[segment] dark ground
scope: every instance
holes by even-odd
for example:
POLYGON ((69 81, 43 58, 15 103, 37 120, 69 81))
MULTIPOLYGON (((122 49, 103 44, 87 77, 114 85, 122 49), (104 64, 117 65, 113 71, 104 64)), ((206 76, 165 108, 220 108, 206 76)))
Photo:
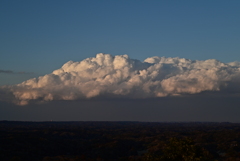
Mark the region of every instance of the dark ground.
POLYGON ((88 161, 92 160, 107 161, 121 160, 138 161, 153 160, 151 161, 166 160, 187 160, 186 156, 194 158, 191 160, 216 160, 220 161, 225 160, 240 160, 240 124, 236 123, 193 122, 187 123, 179 123, 135 122, 28 122, 0 121, 0 159, 3 161, 88 161), (169 157, 170 155, 175 157, 169 157), (189 151, 185 149, 190 149, 189 151))

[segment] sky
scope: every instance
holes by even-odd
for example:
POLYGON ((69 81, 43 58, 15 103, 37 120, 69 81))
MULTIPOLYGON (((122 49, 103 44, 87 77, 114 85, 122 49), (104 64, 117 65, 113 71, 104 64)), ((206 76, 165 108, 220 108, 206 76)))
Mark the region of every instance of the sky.
POLYGON ((239 81, 240 43, 240 1, 236 0, 199 0, 195 1, 185 0, 180 1, 174 0, 170 1, 162 0, 141 1, 133 0, 94 0, 90 1, 38 0, 11 1, 0 0, 0 19, 1 23, 0 34, 0 94, 0 119, 13 120, 84 120, 159 121, 240 121, 237 116, 240 111, 236 106, 240 103, 238 93, 240 88, 239 81), (109 75, 109 81, 118 85, 109 87, 105 75, 109 75), (96 77, 89 74, 90 67, 100 73, 95 73, 96 77), (80 92, 73 90, 78 88, 76 82, 82 82, 80 92), (101 59, 120 60, 99 63, 101 59), (70 61, 76 62, 64 68, 62 66, 70 61), (70 86, 65 77, 70 77, 69 82, 74 82, 70 86), (194 98, 198 101, 198 106, 193 102, 194 98), (88 63, 85 59, 89 59, 94 65, 88 63), (129 79, 135 85, 129 86, 129 79), (154 55, 158 57, 159 61, 153 59, 154 55), (214 93, 205 95, 205 91, 214 93), (170 58, 168 60, 162 59, 162 57, 170 58), (81 79, 83 74, 87 79, 81 79), (66 71, 71 75, 65 76, 66 71), (190 94, 191 98, 184 96, 190 94), (121 75, 116 75, 120 70, 121 75), (233 66, 230 62, 236 62, 233 66), (75 76, 73 72, 79 72, 75 76), (9 86, 3 88, 4 84, 9 86), (176 98, 177 94, 182 96, 176 98), (78 65, 78 70, 74 68, 78 65), (21 88, 15 84, 20 84, 21 88), (100 97, 95 100, 95 96, 100 97), (157 82, 161 84, 161 88, 157 82), (112 95, 116 95, 113 99, 112 95))

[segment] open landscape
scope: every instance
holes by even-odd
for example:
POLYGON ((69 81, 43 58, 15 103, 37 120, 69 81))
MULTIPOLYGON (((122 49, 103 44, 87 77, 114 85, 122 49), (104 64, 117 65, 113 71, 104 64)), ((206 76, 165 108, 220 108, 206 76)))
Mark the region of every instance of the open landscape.
POLYGON ((0 0, 0 161, 240 161, 240 0, 96 0, 0 0))
POLYGON ((160 161, 164 160, 185 161, 189 160, 212 161, 235 161, 240 160, 240 123, 229 123, 225 122, 221 123, 207 122, 117 122, 29 122, 7 121, 0 121, 0 158, 4 161, 97 161, 160 161))

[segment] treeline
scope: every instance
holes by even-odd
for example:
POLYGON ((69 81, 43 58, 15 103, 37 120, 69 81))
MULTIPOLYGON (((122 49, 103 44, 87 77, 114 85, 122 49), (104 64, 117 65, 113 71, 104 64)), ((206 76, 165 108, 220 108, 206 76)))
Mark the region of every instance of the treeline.
POLYGON ((7 161, 215 161, 236 161, 240 160, 240 124, 234 123, 204 123, 200 122, 184 123, 168 123, 146 122, 24 122, 0 121, 0 160, 7 161))

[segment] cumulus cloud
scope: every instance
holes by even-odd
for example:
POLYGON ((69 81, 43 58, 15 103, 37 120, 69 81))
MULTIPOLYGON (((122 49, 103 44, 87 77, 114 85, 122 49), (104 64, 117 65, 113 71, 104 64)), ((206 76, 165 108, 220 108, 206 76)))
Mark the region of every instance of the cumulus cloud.
POLYGON ((195 94, 207 91, 228 92, 240 93, 240 63, 236 62, 226 64, 213 59, 202 61, 180 58, 152 57, 148 58, 142 62, 138 60, 132 59, 127 55, 120 55, 114 56, 107 54, 100 53, 95 56, 97 57, 88 58, 79 62, 70 61, 66 63, 60 68, 47 75, 36 78, 30 79, 19 84, 11 86, 5 86, 1 87, 1 91, 7 91, 15 98, 14 101, 21 105, 25 105, 34 100, 46 101, 57 100, 69 100, 86 99, 96 97, 116 97, 139 98, 160 97, 180 95, 191 94, 195 94))

